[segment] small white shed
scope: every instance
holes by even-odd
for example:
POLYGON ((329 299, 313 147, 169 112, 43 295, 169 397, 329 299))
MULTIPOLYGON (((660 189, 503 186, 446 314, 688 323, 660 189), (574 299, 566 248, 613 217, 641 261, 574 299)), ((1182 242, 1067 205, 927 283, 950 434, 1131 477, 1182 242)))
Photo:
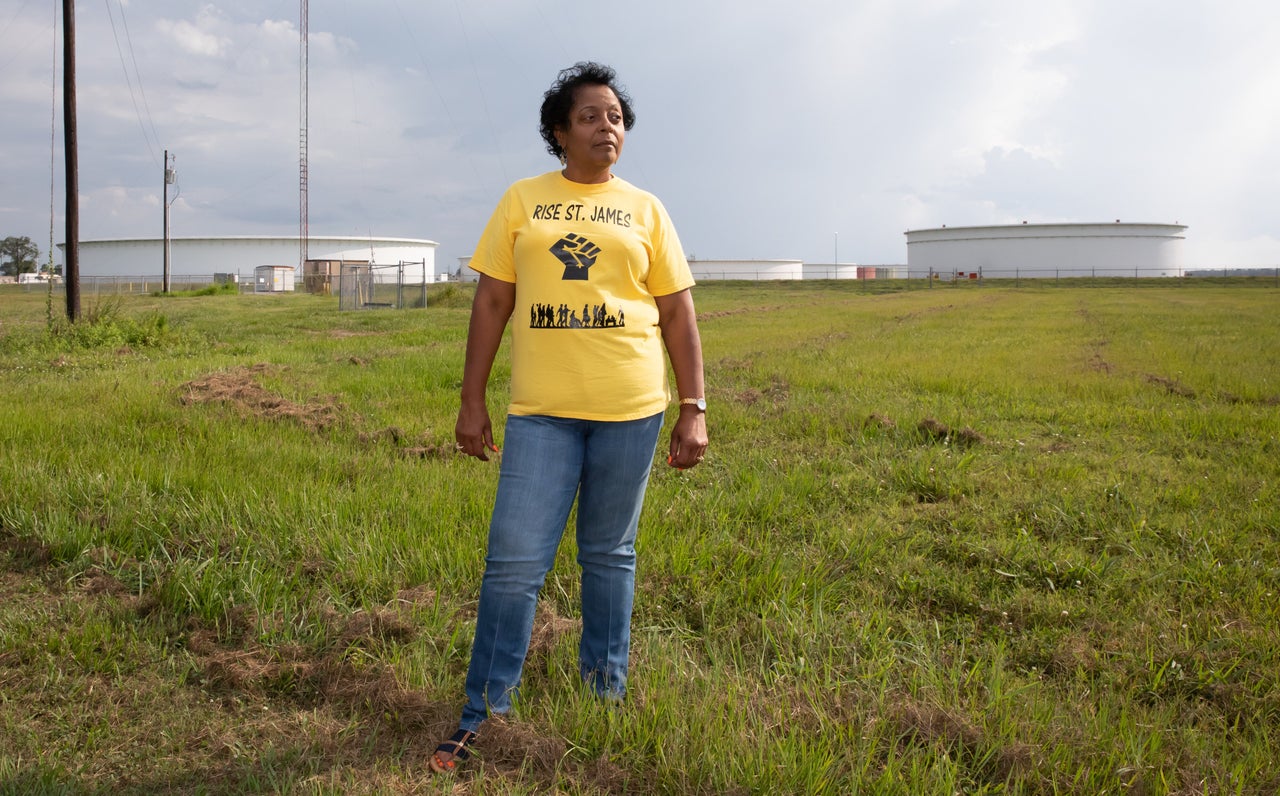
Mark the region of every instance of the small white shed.
POLYGON ((295 288, 295 270, 294 266, 272 265, 256 266, 255 273, 255 292, 292 292, 295 288))

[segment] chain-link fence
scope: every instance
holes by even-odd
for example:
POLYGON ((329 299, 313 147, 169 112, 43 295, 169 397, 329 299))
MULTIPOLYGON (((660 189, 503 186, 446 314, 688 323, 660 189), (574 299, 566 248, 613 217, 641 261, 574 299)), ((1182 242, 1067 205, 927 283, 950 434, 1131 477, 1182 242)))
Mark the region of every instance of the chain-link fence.
MULTIPOLYGON (((886 290, 986 284, 1022 286, 1118 286, 1139 284, 1153 286, 1198 282, 1274 288, 1280 288, 1280 267, 1228 268, 1047 268, 1041 267, 964 270, 912 269, 905 265, 858 266, 856 272, 849 266, 805 265, 803 280, 856 280, 872 291, 878 287, 886 290)), ((424 274, 422 262, 402 262, 395 265, 343 264, 340 271, 319 281, 298 282, 299 288, 311 293, 338 293, 340 310, 426 307, 428 284, 458 280, 447 274, 424 274)), ((159 293, 164 289, 161 276, 81 276, 81 295, 159 293)), ((196 291, 228 283, 236 283, 241 292, 255 293, 254 277, 229 274, 172 276, 169 289, 174 293, 196 291)), ((728 281, 799 281, 799 276, 781 276, 740 266, 726 269, 700 269, 696 275, 699 282, 728 281)), ((49 292, 48 282, 5 286, 10 290, 49 292)), ((64 285, 59 282, 51 287, 56 295, 64 295, 64 285)))
POLYGON ((907 265, 869 265, 802 263, 795 261, 782 268, 771 262, 761 261, 761 268, 753 268, 749 260, 723 265, 708 265, 706 261, 691 261, 695 266, 695 276, 699 282, 732 281, 804 281, 817 280, 856 281, 871 289, 878 284, 888 289, 918 288, 941 284, 953 285, 989 283, 1007 285, 1038 285, 1091 286, 1135 284, 1166 285, 1183 279, 1268 287, 1280 287, 1280 267, 1220 268, 1176 268, 1120 267, 1115 268, 1030 266, 1023 268, 1006 268, 950 269, 911 267, 907 265))
POLYGON ((337 279, 337 289, 340 310, 423 308, 427 304, 427 277, 422 270, 423 263, 403 262, 393 266, 383 266, 363 264, 343 264, 337 279))
MULTIPOLYGON (((81 276, 79 282, 81 295, 120 295, 131 294, 142 295, 164 292, 164 281, 160 275, 122 275, 118 276, 81 276)), ((201 290, 229 282, 236 282, 235 275, 208 274, 198 275, 170 276, 170 292, 176 293, 201 290)), ((50 285, 46 282, 19 284, 20 289, 30 292, 46 292, 50 290, 50 285)), ((239 282, 239 289, 243 292, 254 292, 253 278, 249 277, 239 282)), ((60 280, 51 285, 55 294, 64 295, 65 284, 60 280)))
MULTIPOLYGON (((427 273, 425 261, 404 261, 391 265, 371 265, 367 263, 333 263, 332 272, 308 274, 301 280, 291 273, 264 282, 254 274, 219 273, 196 275, 171 275, 169 293, 187 293, 235 285, 240 293, 304 292, 322 295, 339 294, 340 309, 408 308, 426 307, 428 284, 451 281, 448 274, 427 273)), ((81 296, 161 294, 164 290, 164 280, 158 275, 81 276, 79 280, 81 296)), ((5 285, 6 289, 27 292, 52 292, 57 295, 65 295, 65 284, 59 280, 52 285, 46 282, 5 285)))
POLYGON ((925 269, 908 271, 905 276, 909 280, 923 280, 930 284, 984 284, 1014 285, 1115 286, 1138 284, 1158 286, 1192 281, 1264 287, 1280 287, 1280 267, 1217 269, 1179 268, 1107 268, 1069 267, 987 268, 972 270, 925 269))

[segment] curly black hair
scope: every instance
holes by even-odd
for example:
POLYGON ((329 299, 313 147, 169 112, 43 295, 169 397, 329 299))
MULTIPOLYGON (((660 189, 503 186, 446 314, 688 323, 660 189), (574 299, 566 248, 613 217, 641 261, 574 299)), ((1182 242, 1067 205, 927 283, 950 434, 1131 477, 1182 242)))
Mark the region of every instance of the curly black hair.
POLYGON ((578 62, 572 67, 561 70, 554 84, 545 92, 540 114, 540 132, 550 154, 558 159, 563 159, 564 151, 556 139, 555 133, 556 129, 567 129, 570 124, 570 116, 578 87, 586 85, 601 85, 610 88, 617 97, 622 109, 624 130, 630 131, 635 123, 636 118, 632 108, 630 97, 623 88, 616 83, 616 72, 611 67, 593 62, 578 62))

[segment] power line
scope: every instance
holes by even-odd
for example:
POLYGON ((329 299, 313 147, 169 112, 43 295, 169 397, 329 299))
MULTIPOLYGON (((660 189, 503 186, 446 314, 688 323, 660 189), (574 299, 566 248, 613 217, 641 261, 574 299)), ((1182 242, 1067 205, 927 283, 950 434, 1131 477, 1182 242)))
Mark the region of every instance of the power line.
MULTIPOLYGON (((7 57, 0 65, 0 71, 6 70, 11 64, 20 60, 27 49, 34 45, 36 40, 34 36, 27 39, 26 43, 19 47, 7 49, 5 53, 7 57)), ((3 28, 0 28, 0 40, 2 40, 14 23, 24 12, 30 0, 24 0, 23 4, 4 24, 3 28)), ((56 34, 56 19, 55 21, 55 36, 56 34)))
POLYGON ((138 80, 138 86, 149 125, 155 142, 159 146, 160 140, 155 128, 154 121, 149 108, 149 104, 146 97, 137 63, 134 49, 132 45, 130 32, 127 23, 123 0, 118 0, 122 24, 134 69, 134 73, 138 80))
MULTIPOLYGON (((154 162, 159 163, 155 149, 152 144, 152 137, 148 136, 147 126, 143 121, 142 113, 139 107, 133 84, 120 42, 111 6, 111 0, 105 0, 116 46, 138 121, 146 144, 154 162)), ((134 68, 138 83, 138 93, 142 93, 145 106, 145 94, 142 90, 141 76, 137 72, 136 59, 133 59, 134 68)), ((158 135, 154 135, 154 123, 151 127, 157 146, 159 142, 158 135)), ((121 7, 122 24, 124 20, 123 4, 121 7)), ((133 54, 131 41, 129 45, 131 59, 133 54)), ((150 119, 149 107, 146 115, 150 119)), ((126 38, 128 33, 126 24, 126 38)))
POLYGON ((488 123, 487 128, 493 135, 498 155, 499 164, 503 172, 504 181, 509 183, 511 180, 507 173, 505 160, 502 156, 502 147, 488 105, 482 81, 474 58, 473 51, 461 10, 455 0, 454 5, 455 11, 463 37, 465 46, 475 79, 482 106, 488 123))
MULTIPOLYGON (((425 48, 418 41, 413 29, 398 0, 393 0, 393 4, 403 24, 403 31, 412 43, 417 53, 427 80, 439 101, 449 124, 449 130, 456 135, 461 136, 462 127, 457 121, 441 88, 437 83, 433 75, 431 67, 427 59, 425 48)), ((474 157, 468 151, 467 160, 478 183, 484 183, 484 179, 474 157)), ((505 176, 505 165, 503 169, 505 176)))

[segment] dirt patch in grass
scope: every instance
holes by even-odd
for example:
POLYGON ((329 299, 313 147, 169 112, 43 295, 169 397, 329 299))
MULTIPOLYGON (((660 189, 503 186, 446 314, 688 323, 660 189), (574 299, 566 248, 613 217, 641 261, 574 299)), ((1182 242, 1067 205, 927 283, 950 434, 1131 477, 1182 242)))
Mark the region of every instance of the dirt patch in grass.
POLYGON ((1152 374, 1146 376, 1146 382, 1162 387, 1168 393, 1175 396, 1189 399, 1193 399, 1197 397, 1196 391, 1174 378, 1164 377, 1152 374))
POLYGON ((286 700, 306 709, 328 706, 355 717, 364 714, 390 720, 401 732, 447 726, 452 713, 449 706, 431 702, 421 693, 402 689, 389 669, 365 663, 357 665, 348 655, 356 647, 385 645, 389 628, 392 635, 412 635, 405 626, 385 627, 378 619, 362 628, 355 626, 340 629, 350 644, 345 646, 336 638, 325 651, 316 651, 300 645, 263 646, 251 641, 242 645, 219 644, 216 631, 202 629, 189 634, 186 645, 197 661, 203 687, 215 695, 242 700, 249 696, 259 701, 286 700))
MULTIPOLYGON (((186 406, 217 404, 229 407, 241 417, 295 422, 312 431, 321 432, 349 422, 358 421, 358 417, 349 416, 343 403, 336 397, 328 397, 301 403, 294 402, 263 387, 259 380, 262 375, 272 371, 272 365, 259 364, 209 375, 183 384, 180 389, 179 402, 186 406)), ((453 443, 424 438, 411 439, 397 426, 389 426, 378 430, 357 432, 357 441, 364 446, 389 446, 402 457, 412 459, 440 459, 456 456, 453 443)), ((364 364, 352 357, 353 364, 364 364)))
MULTIPOLYGON (((1087 363, 1090 370, 1109 375, 1113 372, 1114 366, 1105 358, 1105 351, 1110 341, 1105 337, 1100 337, 1089 341, 1087 363)), ((1087 325, 1101 330, 1101 323, 1093 313, 1086 307, 1082 307, 1076 311, 1077 316, 1087 325)))
MULTIPOLYGON (((983 434, 967 426, 955 429, 932 417, 925 417, 915 427, 916 440, 931 444, 952 445, 959 447, 968 447, 986 443, 987 439, 983 434)), ((881 433, 891 433, 897 431, 898 423, 887 415, 879 412, 873 412, 863 420, 861 425, 864 432, 881 433)))
POLYGON ((775 409, 784 406, 788 401, 790 394, 790 384, 780 376, 775 375, 771 379, 770 384, 762 390, 755 387, 748 387, 731 393, 730 399, 744 406, 753 406, 765 400, 769 401, 775 409))
POLYGON ((880 413, 871 413, 866 419, 863 424, 864 428, 888 431, 895 429, 897 424, 889 417, 880 413))
POLYGON ((983 772, 988 783, 999 786, 1031 768, 1034 763, 1033 747, 1022 743, 1001 744, 986 736, 979 724, 953 710, 905 697, 889 707, 889 717, 896 725, 902 738, 929 747, 940 748, 949 752, 964 752, 967 756, 984 761, 983 772))
POLYGON ((1266 407, 1275 407, 1280 406, 1280 395, 1263 396, 1256 398, 1246 398, 1227 391, 1224 391, 1219 394, 1219 398, 1225 402, 1231 404, 1237 404, 1256 405, 1266 407))
MULTIPOLYGON (((404 687, 384 660, 388 647, 414 643, 419 633, 416 613, 441 599, 426 585, 403 590, 378 610, 350 613, 323 608, 318 613, 324 641, 273 645, 260 642, 261 628, 283 626, 288 617, 259 618, 248 610, 234 611, 220 629, 173 616, 150 592, 138 598, 117 577, 92 565, 86 572, 70 575, 51 550, 0 532, 0 620, 17 620, 23 635, 0 641, 0 682, 7 698, 0 704, 0 746, 28 763, 5 780, 21 792, 99 792, 107 788, 121 794, 220 792, 257 792, 264 781, 288 791, 307 784, 355 792, 414 793, 440 788, 466 794, 480 781, 522 783, 517 786, 550 792, 569 782, 588 792, 620 792, 637 777, 606 759, 566 762, 567 743, 526 723, 498 719, 485 722, 474 759, 449 784, 433 779, 426 764, 433 748, 455 728, 462 694, 441 701, 420 690, 404 687), (92 649, 106 624, 133 644, 122 648, 113 673, 84 664, 77 650, 92 649), (96 630, 83 630, 86 617, 96 630)), ((530 651, 549 651, 565 633, 577 633, 578 622, 540 610, 530 651)))
MULTIPOLYGON (((1225 402, 1231 404, 1245 404, 1252 402, 1234 393, 1227 391, 1223 391, 1218 396, 1225 402)), ((1264 399, 1258 402, 1264 405, 1274 405, 1273 403, 1269 403, 1269 399, 1264 399)))
MULTIPOLYGON (((1191 400, 1197 399, 1201 395, 1193 388, 1174 378, 1161 376, 1154 374, 1147 374, 1145 378, 1146 382, 1161 388, 1170 395, 1191 400)), ((1273 407, 1280 406, 1280 396, 1273 395, 1254 398, 1245 398, 1228 391, 1222 391, 1212 395, 1204 396, 1208 398, 1215 398, 1225 403, 1252 405, 1267 407, 1273 407)))
POLYGON ((698 322, 732 316, 746 313, 755 314, 771 312, 787 309, 787 307, 780 305, 772 305, 774 306, 754 307, 745 307, 726 310, 703 312, 697 314, 697 318, 698 322))
MULTIPOLYGON (((230 644, 209 628, 197 629, 188 636, 187 647, 197 660, 202 688, 229 701, 252 701, 268 706, 291 702, 301 710, 322 711, 334 717, 336 735, 361 735, 350 731, 352 722, 365 728, 362 732, 384 739, 374 749, 374 757, 386 760, 401 758, 401 765, 423 771, 433 746, 456 728, 458 700, 441 703, 400 684, 391 668, 376 662, 387 645, 410 643, 417 637, 416 609, 439 601, 437 593, 424 585, 400 592, 390 603, 375 611, 346 614, 331 610, 320 611, 328 640, 321 648, 292 645, 266 647, 253 640, 258 620, 248 613, 237 618, 244 632, 234 632, 230 644), (371 655, 352 655, 356 649, 367 649, 371 655)), ((561 738, 544 735, 528 724, 496 717, 486 722, 474 747, 478 754, 460 773, 454 790, 467 793, 471 779, 482 776, 531 781, 553 790, 564 778, 606 792, 616 792, 617 783, 635 780, 621 769, 598 760, 579 765, 566 764, 567 743, 561 738)), ((530 645, 528 666, 537 668, 536 660, 549 654, 563 636, 579 632, 581 622, 559 616, 540 601, 530 645)), ((351 755, 353 750, 336 747, 325 752, 337 759, 351 755)), ((412 789, 411 784, 398 780, 397 786, 412 789)))
POLYGON ((1255 397, 1244 397, 1229 391, 1221 391, 1213 392, 1202 395, 1193 388, 1174 378, 1161 376, 1154 374, 1146 374, 1145 381, 1161 388, 1170 395, 1191 400, 1201 397, 1208 399, 1215 399, 1224 403, 1234 405, 1260 406, 1266 408, 1272 408, 1280 405, 1280 395, 1267 395, 1255 397))
POLYGON ((372 432, 359 432, 356 439, 365 446, 389 446, 405 458, 414 459, 443 459, 455 457, 459 455, 454 444, 440 441, 433 441, 425 437, 415 440, 410 440, 403 430, 395 426, 391 426, 372 432))
POLYGON ((1073 445, 1065 439, 1057 438, 1045 445, 1042 449, 1044 453, 1051 454, 1056 454, 1063 453, 1072 449, 1073 445))
POLYGON ((264 388, 257 379, 260 375, 271 371, 272 367, 263 363, 249 367, 241 367, 200 378, 182 385, 179 400, 183 405, 220 404, 230 407, 243 417, 252 417, 270 420, 291 420, 313 430, 323 430, 334 426, 343 418, 344 408, 336 396, 305 403, 297 403, 264 388))
POLYGON ((358 441, 366 445, 389 444, 395 446, 401 445, 406 439, 405 432, 396 426, 389 426, 372 432, 359 432, 357 436, 358 441))
POLYGON ((1104 357, 1104 351, 1109 341, 1105 340, 1098 340, 1091 343, 1088 361, 1088 365, 1091 370, 1110 375, 1113 370, 1113 365, 1104 357))
POLYGON ((53 558, 52 551, 46 546, 32 540, 10 534, 6 529, 0 526, 0 562, 7 563, 7 568, 15 572, 34 571, 47 566, 53 558))
POLYGON ((953 311, 957 306, 953 304, 946 304, 927 308, 899 315, 893 316, 893 320, 899 324, 915 321, 927 316, 942 313, 953 311))
POLYGON ((370 331, 356 331, 344 329, 334 329, 321 333, 335 339, 342 339, 358 337, 362 337, 386 335, 386 332, 370 331))
POLYGON ((986 439, 983 435, 967 426, 956 430, 931 417, 927 417, 918 424, 917 429, 924 439, 929 442, 944 444, 951 444, 962 447, 967 447, 984 443, 986 439))

